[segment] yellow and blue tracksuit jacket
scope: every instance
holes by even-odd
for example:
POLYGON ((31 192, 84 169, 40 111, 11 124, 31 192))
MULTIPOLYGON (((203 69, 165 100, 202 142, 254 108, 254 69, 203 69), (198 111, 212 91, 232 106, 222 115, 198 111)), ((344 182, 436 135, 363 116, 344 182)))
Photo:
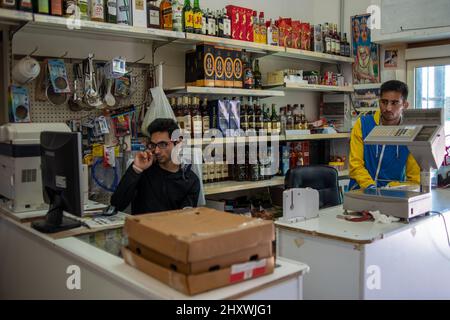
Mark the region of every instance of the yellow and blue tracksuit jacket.
POLYGON ((349 168, 350 179, 349 190, 361 188, 365 189, 371 186, 383 187, 387 185, 392 186, 403 184, 420 184, 420 168, 416 161, 406 146, 384 146, 385 149, 382 156, 383 146, 379 145, 368 145, 364 144, 364 140, 374 127, 380 123, 380 111, 378 110, 372 115, 365 115, 360 117, 356 122, 351 133, 350 145, 349 168), (375 181, 379 162, 382 157, 376 185, 375 181))

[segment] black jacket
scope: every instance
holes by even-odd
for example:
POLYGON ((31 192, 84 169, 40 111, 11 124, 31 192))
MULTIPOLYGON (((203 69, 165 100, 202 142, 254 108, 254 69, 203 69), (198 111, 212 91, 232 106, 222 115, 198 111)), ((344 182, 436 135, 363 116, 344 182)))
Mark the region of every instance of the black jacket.
POLYGON ((174 173, 164 170, 156 163, 140 174, 136 173, 131 165, 127 170, 111 198, 111 205, 115 207, 120 211, 126 209, 131 201, 131 214, 139 214, 172 210, 181 209, 185 207, 196 207, 199 196, 200 188, 200 183, 198 177, 190 169, 191 166, 181 167, 179 171, 174 173))

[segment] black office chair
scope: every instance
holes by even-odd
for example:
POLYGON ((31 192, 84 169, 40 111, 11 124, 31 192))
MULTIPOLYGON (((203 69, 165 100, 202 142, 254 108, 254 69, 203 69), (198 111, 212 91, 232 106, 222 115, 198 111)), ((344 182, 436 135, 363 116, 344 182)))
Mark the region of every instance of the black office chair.
POLYGON ((285 189, 296 188, 307 188, 307 187, 315 189, 319 191, 319 208, 324 208, 338 205, 342 203, 338 180, 338 171, 332 167, 324 165, 313 165, 309 166, 303 166, 288 170, 285 177, 285 189))

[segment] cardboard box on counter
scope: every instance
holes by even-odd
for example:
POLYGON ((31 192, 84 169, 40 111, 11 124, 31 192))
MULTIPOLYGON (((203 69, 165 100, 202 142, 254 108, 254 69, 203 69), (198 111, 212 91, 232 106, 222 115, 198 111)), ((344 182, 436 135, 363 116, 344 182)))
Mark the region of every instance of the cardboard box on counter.
POLYGON ((122 255, 126 263, 155 278, 160 281, 181 292, 189 295, 193 295, 240 282, 272 273, 274 270, 274 257, 232 266, 221 270, 207 272, 194 275, 188 275, 176 272, 153 263, 135 254, 130 250, 124 247, 122 250, 122 255))
POLYGON ((124 228, 128 237, 145 246, 181 262, 188 263, 202 261, 238 252, 245 249, 252 248, 260 244, 274 241, 274 226, 272 221, 265 221, 248 217, 236 215, 207 208, 194 208, 192 209, 178 210, 130 217, 126 219, 124 228))
POLYGON ((222 256, 191 263, 186 263, 178 261, 170 257, 143 245, 130 238, 129 240, 128 247, 133 253, 155 264, 182 274, 199 274, 207 272, 221 270, 229 267, 234 264, 248 262, 258 260, 265 258, 269 258, 273 255, 271 242, 260 244, 254 247, 245 249, 222 256))

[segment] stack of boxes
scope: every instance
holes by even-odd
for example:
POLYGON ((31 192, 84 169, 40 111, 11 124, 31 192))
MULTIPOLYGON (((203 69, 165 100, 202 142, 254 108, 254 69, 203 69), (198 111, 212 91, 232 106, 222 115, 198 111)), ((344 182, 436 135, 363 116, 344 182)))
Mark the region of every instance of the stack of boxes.
POLYGON ((185 81, 187 86, 212 87, 243 88, 242 78, 243 74, 242 59, 242 54, 241 50, 222 47, 204 43, 197 46, 195 51, 188 51, 185 57, 186 68, 185 81))
POLYGON ((143 215, 126 218, 125 229, 128 236, 128 246, 122 249, 123 257, 127 263, 181 292, 192 295, 257 277, 272 273, 274 269, 273 243, 274 239, 274 226, 272 221, 262 220, 228 213, 207 208, 198 208, 143 215))

